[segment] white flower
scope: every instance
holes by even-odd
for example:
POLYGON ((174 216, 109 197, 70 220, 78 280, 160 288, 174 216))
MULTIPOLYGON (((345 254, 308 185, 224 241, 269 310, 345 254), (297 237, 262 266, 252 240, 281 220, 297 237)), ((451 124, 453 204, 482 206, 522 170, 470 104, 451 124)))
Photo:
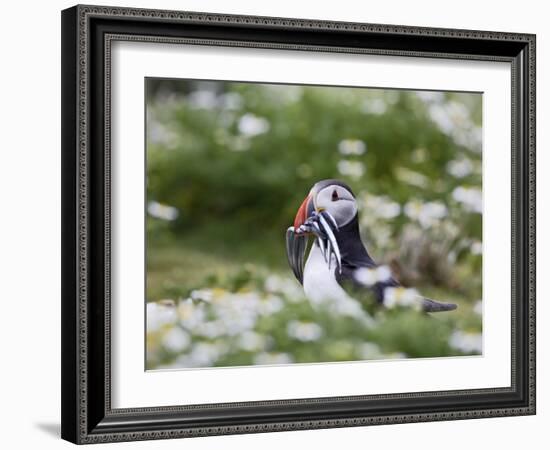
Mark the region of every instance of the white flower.
POLYGON ((147 303, 146 319, 147 321, 147 332, 153 332, 158 330, 164 326, 174 324, 177 319, 175 304, 172 300, 162 300, 157 302, 151 302, 147 303))
POLYGON ((422 215, 429 217, 429 218, 440 219, 447 215, 447 209, 445 205, 439 202, 428 202, 423 205, 422 210, 422 215))
POLYGON ((360 283, 366 286, 371 286, 377 283, 382 282, 388 281, 392 276, 391 269, 387 266, 383 265, 375 268, 363 268, 357 269, 354 273, 354 278, 360 283))
POLYGON ((383 357, 383 354, 380 348, 377 344, 369 342, 364 342, 366 343, 361 344, 359 349, 360 357, 364 360, 379 359, 383 357))
POLYGON ((397 287, 388 287, 384 289, 384 298, 383 303, 387 308, 391 309, 397 306, 401 306, 410 307, 412 306, 417 307, 421 307, 420 297, 416 289, 411 288, 397 287))
POLYGON ((206 321, 199 324, 193 329, 193 332, 198 335, 213 339, 229 334, 227 328, 227 324, 220 320, 213 320, 211 321, 206 321))
POLYGON ((423 102, 428 103, 441 103, 444 99, 444 95, 442 92, 438 91, 417 91, 416 94, 423 102))
POLYGON ((181 355, 176 361, 178 367, 211 367, 227 350, 226 346, 222 344, 201 342, 194 344, 190 353, 181 355))
POLYGON ((365 153, 366 149, 366 145, 363 141, 354 139, 346 139, 341 141, 338 145, 338 149, 341 154, 346 155, 361 155, 365 153))
POLYGON ((360 268, 355 271, 353 275, 356 280, 360 283, 366 286, 373 286, 377 281, 376 273, 374 269, 366 268, 360 268))
POLYGON ((191 291, 190 296, 192 300, 201 300, 207 302, 211 302, 214 297, 214 294, 212 290, 208 289, 199 289, 191 291))
POLYGON ((475 241, 471 244, 470 249, 470 251, 475 255, 481 255, 482 253, 483 247, 481 242, 479 241, 475 241))
POLYGON ((256 136, 265 133, 270 130, 270 125, 268 121, 264 118, 259 117, 251 113, 247 113, 241 117, 238 124, 238 128, 240 133, 247 136, 256 136))
POLYGON ((392 273, 390 268, 385 265, 383 265, 376 268, 376 275, 377 279, 379 282, 383 282, 387 281, 392 277, 392 273))
POLYGON ((275 295, 270 295, 261 301, 260 304, 259 313, 263 315, 270 315, 279 312, 284 306, 283 300, 279 297, 275 295))
POLYGON ((409 218, 413 219, 418 220, 421 214, 423 205, 420 201, 414 200, 413 201, 409 201, 405 206, 404 208, 404 212, 409 218))
POLYGON ((473 311, 480 316, 481 316, 483 311, 483 307, 482 300, 478 300, 475 304, 473 308, 473 311))
POLYGON ((454 250, 452 250, 448 252, 447 256, 447 260, 450 264, 454 264, 456 262, 457 256, 457 252, 454 250))
POLYGON ((449 345, 453 348, 457 349, 463 353, 473 353, 482 354, 482 335, 479 333, 468 333, 457 330, 450 335, 449 341, 449 345))
POLYGON ((229 92, 221 95, 220 98, 221 105, 224 109, 233 110, 237 110, 241 108, 243 104, 243 100, 241 95, 235 92, 229 92))
POLYGON ((383 99, 379 98, 372 98, 374 99, 369 99, 364 102, 361 109, 364 113, 380 115, 385 113, 387 109, 386 103, 383 99))
POLYGON ((194 330, 204 322, 206 315, 205 307, 205 303, 196 304, 190 299, 181 300, 178 305, 177 310, 181 325, 185 328, 190 330, 194 330))
POLYGON ((439 92, 417 92, 417 96, 427 105, 427 111, 430 118, 438 127, 444 133, 453 139, 456 144, 463 146, 477 153, 481 152, 481 147, 482 135, 481 128, 472 121, 471 112, 467 106, 463 103, 455 101, 449 101, 445 102, 444 94, 439 92))
POLYGON ((258 354, 254 359, 254 364, 259 365, 268 365, 285 364, 289 364, 293 362, 293 358, 289 354, 285 353, 268 353, 264 352, 258 354))
POLYGON ((379 210, 378 208, 378 213, 381 218, 387 219, 391 219, 397 217, 401 212, 401 207, 398 203, 394 202, 387 202, 389 203, 385 203, 381 204, 379 210))
POLYGON ((483 136, 481 127, 473 125, 470 129, 466 130, 461 130, 457 129, 453 136, 456 143, 459 145, 463 146, 476 153, 481 153, 482 147, 482 138, 483 136))
POLYGON ((442 132, 448 135, 453 135, 456 128, 462 127, 466 125, 470 125, 469 118, 469 112, 467 108, 464 104, 453 101, 442 104, 433 103, 428 106, 428 113, 433 122, 436 123, 442 132))
POLYGON ((405 214, 410 218, 418 221, 423 228, 428 228, 436 223, 447 215, 447 209, 445 205, 437 201, 423 203, 417 200, 412 200, 407 203, 404 208, 405 214))
POLYGON ((287 324, 287 332, 290 337, 303 342, 314 341, 318 340, 323 334, 323 330, 318 324, 309 322, 292 321, 287 324))
POLYGON ((265 279, 264 287, 267 292, 274 293, 279 293, 284 295, 288 300, 293 301, 301 301, 303 298, 303 292, 300 286, 293 279, 286 277, 282 277, 272 274, 265 279))
POLYGON ((425 188, 428 186, 429 182, 428 178, 422 174, 403 167, 399 167, 395 169, 395 174, 399 181, 409 184, 416 187, 425 188))
POLYGON ((162 343, 164 347, 170 351, 175 352, 180 352, 189 346, 191 339, 188 333, 179 327, 173 327, 168 331, 167 331, 163 337, 162 343))
POLYGON ((177 145, 178 134, 168 128, 162 123, 152 118, 148 118, 147 124, 148 128, 147 136, 148 140, 152 143, 161 145, 167 148, 173 149, 177 145))
POLYGON ((179 213, 177 208, 159 203, 154 201, 148 202, 147 210, 150 215, 156 218, 169 221, 173 221, 178 218, 179 213))
POLYGON ((459 159, 450 161, 447 165, 447 170, 449 174, 457 178, 463 178, 471 174, 473 170, 473 164, 471 160, 466 158, 459 159))
POLYGON ((216 95, 213 91, 205 90, 198 90, 191 93, 187 96, 187 100, 189 104, 192 108, 199 109, 215 109, 218 105, 218 100, 216 95))
POLYGON ((369 208, 370 212, 378 217, 385 219, 391 219, 397 217, 401 212, 401 207, 397 202, 392 201, 389 197, 385 196, 365 195, 365 205, 369 208))
POLYGON ((255 292, 239 293, 231 293, 221 290, 219 294, 214 295, 209 312, 209 316, 214 316, 214 320, 208 321, 207 324, 198 328, 203 335, 220 336, 223 334, 230 336, 236 336, 245 331, 253 329, 260 314, 269 314, 276 311, 281 305, 282 301, 276 296, 271 296, 265 299, 261 299, 260 295, 255 292))
POLYGON ((260 350, 264 348, 266 341, 265 337, 253 331, 246 331, 239 336, 238 343, 239 347, 243 350, 252 352, 260 350))
POLYGON ((358 161, 342 160, 338 162, 337 167, 340 174, 356 179, 360 178, 364 175, 365 171, 365 167, 363 163, 358 161))
POLYGON ((439 128, 442 132, 446 134, 450 134, 454 127, 453 122, 446 109, 444 105, 440 104, 431 104, 428 109, 428 113, 431 119, 439 128))
POLYGON ((481 214, 483 210, 482 197, 482 193, 480 189, 476 188, 468 188, 460 186, 453 190, 452 197, 457 201, 463 204, 467 210, 473 212, 481 214))
POLYGON ((372 317, 364 310, 360 302, 350 297, 346 296, 332 302, 328 305, 328 309, 331 314, 342 316, 350 317, 362 323, 365 328, 373 328, 376 324, 372 317))

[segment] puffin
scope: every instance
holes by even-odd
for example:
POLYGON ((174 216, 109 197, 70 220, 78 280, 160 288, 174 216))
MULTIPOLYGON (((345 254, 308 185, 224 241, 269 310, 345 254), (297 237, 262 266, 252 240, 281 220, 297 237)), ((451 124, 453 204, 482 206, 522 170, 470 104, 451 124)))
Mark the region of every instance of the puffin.
MULTIPOLYGON (((327 179, 316 182, 300 206, 296 214, 293 225, 288 228, 286 234, 286 248, 289 264, 297 280, 302 284, 305 295, 311 302, 318 303, 327 299, 336 300, 340 298, 349 298, 348 290, 354 292, 353 296, 368 289, 378 304, 384 305, 384 298, 388 288, 401 288, 401 284, 394 278, 388 268, 379 266, 370 255, 361 238, 359 228, 358 208, 355 195, 347 184, 337 179, 327 179), (366 283, 362 274, 382 272, 383 276, 366 283), (310 236, 314 238, 313 244, 308 246, 310 236), (309 255, 305 259, 309 246, 309 255)), ((436 301, 419 295, 414 300, 419 309, 429 313, 453 310, 457 308, 456 304, 436 301)))

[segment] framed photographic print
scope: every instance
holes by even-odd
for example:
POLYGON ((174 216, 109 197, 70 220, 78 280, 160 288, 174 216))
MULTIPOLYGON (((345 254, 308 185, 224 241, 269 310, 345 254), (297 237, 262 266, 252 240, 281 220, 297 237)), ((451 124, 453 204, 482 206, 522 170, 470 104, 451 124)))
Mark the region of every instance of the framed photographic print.
POLYGON ((62 12, 62 224, 62 437, 76 443, 90 443, 535 414, 535 35, 89 6, 76 6, 62 12))

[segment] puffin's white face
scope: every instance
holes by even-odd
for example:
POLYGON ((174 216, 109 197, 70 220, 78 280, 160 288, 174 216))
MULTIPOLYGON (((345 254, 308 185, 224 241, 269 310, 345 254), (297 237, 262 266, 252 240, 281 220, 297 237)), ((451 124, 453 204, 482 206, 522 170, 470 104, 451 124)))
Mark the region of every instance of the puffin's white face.
POLYGON ((318 211, 325 210, 331 214, 339 227, 341 227, 347 224, 354 218, 357 213, 357 207, 355 199, 350 191, 339 185, 330 185, 320 190, 313 198, 314 207, 318 211))

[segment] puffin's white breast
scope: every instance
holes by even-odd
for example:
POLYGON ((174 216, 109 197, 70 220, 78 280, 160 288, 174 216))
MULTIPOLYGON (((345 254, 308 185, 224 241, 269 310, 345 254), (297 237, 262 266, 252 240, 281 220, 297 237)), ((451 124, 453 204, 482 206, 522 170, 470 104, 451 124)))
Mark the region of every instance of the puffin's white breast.
POLYGON ((335 275, 336 260, 332 255, 331 270, 328 269, 328 265, 325 261, 318 246, 315 243, 312 247, 304 268, 303 286, 305 294, 312 304, 317 305, 322 305, 335 314, 350 316, 362 322, 365 327, 373 327, 375 323, 368 313, 364 310, 359 302, 347 294, 337 281, 335 275))
POLYGON ((307 298, 314 303, 318 304, 328 301, 345 301, 351 298, 339 284, 336 279, 335 274, 336 261, 332 254, 331 269, 329 270, 328 265, 323 256, 318 245, 314 244, 312 247, 304 268, 303 287, 307 298))

